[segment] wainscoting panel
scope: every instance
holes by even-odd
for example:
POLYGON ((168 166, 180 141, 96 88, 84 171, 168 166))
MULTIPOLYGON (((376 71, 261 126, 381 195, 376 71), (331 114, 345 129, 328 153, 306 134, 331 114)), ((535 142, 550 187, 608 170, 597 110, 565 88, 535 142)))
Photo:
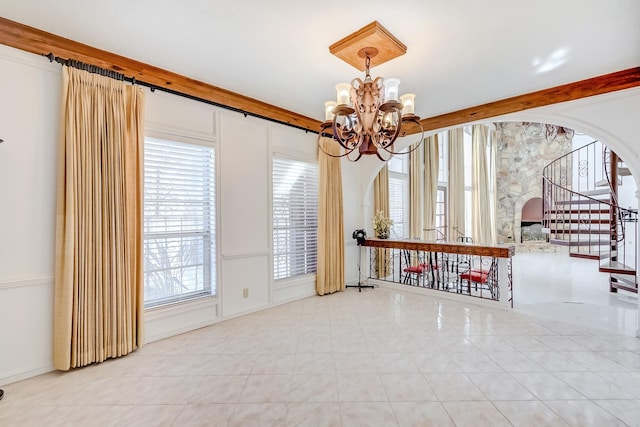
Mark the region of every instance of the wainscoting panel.
POLYGON ((52 347, 53 337, 53 277, 45 277, 14 281, 0 281, 0 340, 0 385, 18 381, 53 369, 52 347))

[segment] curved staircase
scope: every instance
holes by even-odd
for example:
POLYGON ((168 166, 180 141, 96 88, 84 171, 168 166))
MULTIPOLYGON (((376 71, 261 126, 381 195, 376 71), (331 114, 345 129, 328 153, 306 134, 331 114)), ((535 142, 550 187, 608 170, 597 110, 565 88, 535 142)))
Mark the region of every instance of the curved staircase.
POLYGON ((559 245, 568 246, 570 256, 598 260, 600 264, 599 271, 609 273, 610 292, 616 292, 620 289, 637 293, 636 242, 637 232, 638 210, 620 207, 618 201, 618 188, 622 183, 621 177, 630 175, 629 170, 616 154, 598 141, 594 141, 553 161, 543 169, 543 230, 549 233, 549 243, 559 245))

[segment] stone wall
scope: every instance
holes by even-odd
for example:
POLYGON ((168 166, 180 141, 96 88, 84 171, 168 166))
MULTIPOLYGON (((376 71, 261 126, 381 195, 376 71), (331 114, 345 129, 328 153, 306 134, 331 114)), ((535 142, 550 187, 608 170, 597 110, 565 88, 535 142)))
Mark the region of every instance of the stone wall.
POLYGON ((518 251, 527 252, 544 252, 563 251, 567 248, 537 242, 533 244, 520 244, 521 235, 520 224, 523 204, 533 197, 542 197, 542 170, 547 164, 571 151, 571 139, 559 134, 551 143, 545 135, 545 126, 537 124, 524 124, 520 122, 502 122, 496 124, 496 129, 494 136, 497 143, 497 156, 496 160, 497 174, 497 204, 496 219, 497 237, 499 242, 515 243, 518 251))

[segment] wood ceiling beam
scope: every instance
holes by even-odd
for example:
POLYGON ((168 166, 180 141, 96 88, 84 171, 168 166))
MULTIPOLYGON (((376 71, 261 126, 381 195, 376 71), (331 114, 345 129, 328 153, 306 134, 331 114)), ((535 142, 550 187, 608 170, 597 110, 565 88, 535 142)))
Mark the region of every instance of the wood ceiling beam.
MULTIPOLYGON (((425 131, 435 130, 487 119, 507 114, 593 96, 640 86, 640 67, 633 68, 575 82, 554 87, 472 107, 441 115, 423 119, 420 122, 425 131)), ((406 128, 406 135, 414 134, 420 132, 419 126, 414 125, 406 128)))
POLYGON ((320 130, 320 121, 306 117, 300 114, 193 79, 150 65, 68 39, 31 27, 0 17, 0 43, 39 55, 46 55, 50 53, 62 58, 76 60, 120 73, 151 85, 181 93, 217 104, 227 106, 254 115, 316 132, 320 130))
MULTIPOLYGON (((155 86, 249 113, 254 115, 315 132, 319 132, 321 122, 291 111, 159 68, 65 38, 0 17, 0 43, 12 47, 40 55, 52 53, 56 56, 76 60, 120 73, 155 86)), ((640 86, 640 66, 629 69, 559 86, 484 104, 424 119, 420 122, 426 131, 461 125, 506 114, 607 93, 640 86)), ((407 135, 420 132, 418 126, 410 126, 405 131, 407 135)))

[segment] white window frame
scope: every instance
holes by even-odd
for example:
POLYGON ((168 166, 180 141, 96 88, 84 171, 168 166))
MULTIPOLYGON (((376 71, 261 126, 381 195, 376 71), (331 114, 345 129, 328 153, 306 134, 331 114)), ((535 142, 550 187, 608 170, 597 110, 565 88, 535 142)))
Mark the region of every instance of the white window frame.
POLYGON ((452 237, 448 235, 449 223, 449 204, 448 185, 449 169, 448 158, 449 154, 448 131, 443 131, 438 134, 439 150, 439 168, 437 193, 443 193, 444 202, 443 203, 444 214, 438 214, 436 208, 436 220, 435 227, 437 231, 437 237, 442 240, 447 241, 452 237))
POLYGON ((436 207, 435 222, 436 236, 437 240, 447 241, 448 238, 447 234, 448 224, 448 190, 446 186, 438 185, 437 190, 438 194, 436 200, 436 206, 443 206, 443 212, 439 214, 436 207), (438 197, 442 193, 443 201, 438 201, 438 197))
MULTIPOLYGON (((148 132, 145 138, 145 151, 148 143, 154 142, 159 143, 166 140, 170 145, 191 149, 200 146, 211 154, 211 174, 207 182, 210 193, 208 206, 203 207, 202 223, 199 229, 193 228, 182 232, 178 230, 167 230, 163 232, 150 232, 146 216, 143 221, 144 233, 144 247, 145 269, 144 275, 145 285, 145 309, 158 308, 173 304, 189 302, 204 298, 212 298, 217 296, 217 214, 218 210, 217 199, 218 166, 217 159, 217 146, 212 142, 170 134, 152 132, 148 132), (180 292, 170 296, 147 300, 147 295, 149 275, 147 258, 149 247, 149 242, 154 235, 158 238, 166 237, 167 239, 178 238, 184 243, 181 239, 202 238, 202 268, 199 277, 191 284, 195 288, 184 293, 180 292)), ((145 199, 145 208, 148 208, 146 197, 145 199)), ((147 173, 147 167, 145 167, 145 177, 147 173)))
POLYGON ((392 168, 388 168, 389 190, 389 212, 390 218, 394 221, 394 225, 391 229, 391 236, 396 239, 403 239, 409 237, 410 216, 409 199, 409 156, 406 154, 399 154, 394 156, 393 161, 402 161, 402 172, 393 171, 392 168), (393 181, 400 184, 402 189, 400 194, 401 206, 395 206, 392 201, 397 197, 392 190, 393 181), (402 233, 397 232, 401 227, 402 233), (400 215, 395 214, 399 211, 400 215))
MULTIPOLYGON (((309 275, 315 275, 317 268, 318 209, 318 176, 319 172, 317 160, 313 160, 303 157, 293 156, 274 151, 271 160, 271 209, 272 281, 277 282, 294 279, 309 275), (276 167, 288 162, 311 167, 312 177, 303 177, 304 192, 311 192, 303 198, 304 208, 299 221, 305 224, 301 227, 286 226, 287 219, 276 210, 287 208, 285 204, 279 202, 282 197, 279 193, 287 190, 281 186, 298 181, 293 176, 279 177, 276 173, 276 167), (301 245, 302 251, 292 250, 292 246, 301 245), (298 238, 292 237, 290 232, 296 234, 298 238), (278 220, 283 225, 277 225, 278 220), (297 262, 296 257, 302 257, 297 262), (275 182, 281 177, 281 181, 275 182)), ((294 174, 299 173, 293 170, 288 172, 294 174)))
POLYGON ((463 127, 464 149, 465 199, 465 236, 472 236, 472 189, 472 148, 473 144, 472 133, 472 126, 468 125, 463 127))

